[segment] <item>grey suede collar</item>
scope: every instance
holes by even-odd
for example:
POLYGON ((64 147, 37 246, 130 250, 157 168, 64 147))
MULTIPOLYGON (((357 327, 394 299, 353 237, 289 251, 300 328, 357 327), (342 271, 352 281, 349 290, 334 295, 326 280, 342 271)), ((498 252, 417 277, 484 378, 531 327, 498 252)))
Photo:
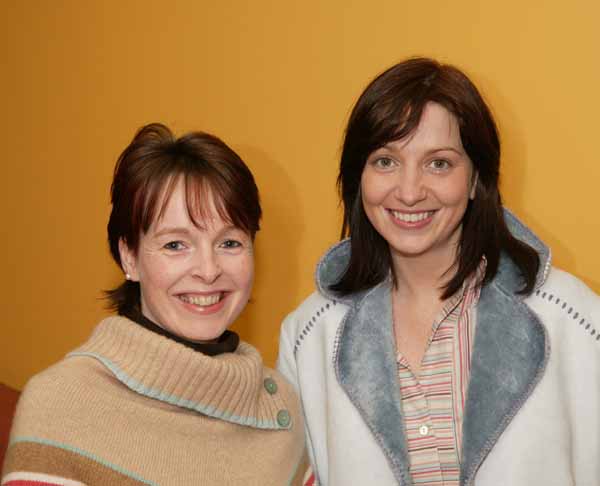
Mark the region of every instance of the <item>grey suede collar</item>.
MULTIPOLYGON (((478 318, 472 356, 471 373, 464 417, 460 485, 472 484, 477 470, 504 430, 529 396, 543 375, 549 353, 549 345, 544 326, 523 301, 523 297, 515 294, 520 284, 518 271, 510 259, 503 255, 496 278, 482 289, 478 309, 478 318)), ((319 291, 327 297, 348 305, 349 309, 339 328, 334 356, 334 364, 338 381, 367 424, 384 453, 399 484, 408 486, 412 484, 401 406, 401 398, 397 378, 396 354, 391 312, 391 283, 389 279, 366 291, 342 297, 329 290, 328 286, 337 281, 347 264, 349 253, 349 240, 344 240, 330 249, 318 264, 316 280, 319 291)), ((530 245, 540 254, 541 268, 536 280, 536 289, 544 282, 550 267, 550 250, 511 213, 505 209, 505 219, 513 235, 530 245)))

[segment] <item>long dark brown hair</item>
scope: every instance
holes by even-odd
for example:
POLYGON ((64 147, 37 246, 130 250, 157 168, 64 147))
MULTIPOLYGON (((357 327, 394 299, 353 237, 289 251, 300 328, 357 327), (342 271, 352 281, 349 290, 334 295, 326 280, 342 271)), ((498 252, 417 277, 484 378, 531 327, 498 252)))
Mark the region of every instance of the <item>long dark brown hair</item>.
MULTIPOLYGON (((219 138, 203 132, 192 132, 177 139, 165 124, 154 123, 142 127, 122 153, 116 163, 111 190, 112 209, 107 227, 109 246, 114 261, 121 267, 119 244, 120 239, 133 251, 137 251, 141 234, 147 232, 153 222, 161 216, 178 181, 184 179, 186 200, 188 214, 196 225, 201 226, 207 210, 207 203, 212 197, 220 217, 249 234, 253 239, 259 228, 261 210, 258 190, 251 172, 239 156, 219 138)), ((117 311, 120 315, 133 315, 139 310, 140 296, 139 282, 125 280, 120 286, 106 292, 110 309, 117 311)))
POLYGON ((462 144, 478 175, 475 198, 469 202, 462 223, 462 231, 456 261, 456 273, 444 286, 442 298, 448 298, 460 289, 465 279, 475 272, 484 256, 487 261, 486 271, 480 284, 488 283, 497 273, 501 252, 506 252, 522 273, 523 283, 520 293, 529 294, 533 289, 540 262, 534 249, 512 236, 505 223, 499 187, 500 142, 495 122, 488 107, 475 86, 464 73, 455 67, 426 58, 413 58, 397 64, 376 77, 361 94, 351 114, 346 130, 337 182, 344 209, 344 216, 341 237, 351 237, 351 253, 348 267, 341 278, 331 289, 344 295, 372 287, 386 278, 391 270, 395 285, 396 281, 388 244, 370 223, 363 209, 360 186, 362 174, 367 158, 373 151, 413 133, 417 127, 427 103, 434 102, 443 106, 457 118, 462 144))

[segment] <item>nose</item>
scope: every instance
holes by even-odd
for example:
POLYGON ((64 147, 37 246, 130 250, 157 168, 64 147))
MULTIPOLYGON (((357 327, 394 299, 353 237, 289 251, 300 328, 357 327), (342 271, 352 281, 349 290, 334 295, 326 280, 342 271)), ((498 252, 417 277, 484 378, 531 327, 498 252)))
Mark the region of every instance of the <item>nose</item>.
POLYGON ((212 249, 206 248, 208 249, 199 250, 195 258, 192 270, 192 274, 195 278, 199 278, 205 283, 210 284, 214 282, 218 279, 222 272, 218 257, 212 249))
POLYGON ((426 198, 426 192, 424 176, 418 169, 412 168, 397 173, 396 186, 394 192, 394 196, 405 205, 409 207, 413 206, 420 202, 426 198))

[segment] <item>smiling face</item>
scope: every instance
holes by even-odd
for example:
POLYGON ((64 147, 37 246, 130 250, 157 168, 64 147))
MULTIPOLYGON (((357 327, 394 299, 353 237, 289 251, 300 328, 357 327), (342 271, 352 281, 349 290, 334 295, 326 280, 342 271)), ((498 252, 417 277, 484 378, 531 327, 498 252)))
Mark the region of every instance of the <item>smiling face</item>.
POLYGON ((404 258, 429 258, 443 266, 443 272, 453 264, 460 237, 462 222, 469 199, 474 197, 476 180, 472 163, 463 148, 458 123, 454 115, 437 103, 430 102, 425 107, 417 129, 407 137, 390 143, 370 154, 363 170, 361 180, 361 191, 363 207, 368 218, 376 230, 388 242, 394 262, 404 258))
POLYGON ((160 218, 153 222, 147 232, 141 235, 137 251, 131 251, 121 239, 119 246, 123 268, 133 281, 139 281, 141 292, 141 309, 144 316, 174 334, 191 341, 201 342, 216 339, 234 322, 249 300, 254 275, 253 244, 251 236, 219 216, 212 197, 208 197, 206 215, 197 227, 188 214, 185 186, 181 178, 176 184, 160 218))

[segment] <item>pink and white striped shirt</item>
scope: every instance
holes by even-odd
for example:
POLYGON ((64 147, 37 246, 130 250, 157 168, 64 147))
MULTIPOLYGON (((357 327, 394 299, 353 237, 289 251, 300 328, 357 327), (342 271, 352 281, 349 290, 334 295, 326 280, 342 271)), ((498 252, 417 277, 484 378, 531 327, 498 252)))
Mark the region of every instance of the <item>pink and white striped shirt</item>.
POLYGON ((470 373, 470 358, 476 320, 476 305, 479 299, 480 289, 476 284, 486 268, 483 261, 476 274, 466 281, 463 286, 444 306, 434 323, 418 376, 413 373, 405 357, 397 353, 398 372, 411 472, 414 484, 421 486, 459 486, 459 480, 463 413, 470 373))

